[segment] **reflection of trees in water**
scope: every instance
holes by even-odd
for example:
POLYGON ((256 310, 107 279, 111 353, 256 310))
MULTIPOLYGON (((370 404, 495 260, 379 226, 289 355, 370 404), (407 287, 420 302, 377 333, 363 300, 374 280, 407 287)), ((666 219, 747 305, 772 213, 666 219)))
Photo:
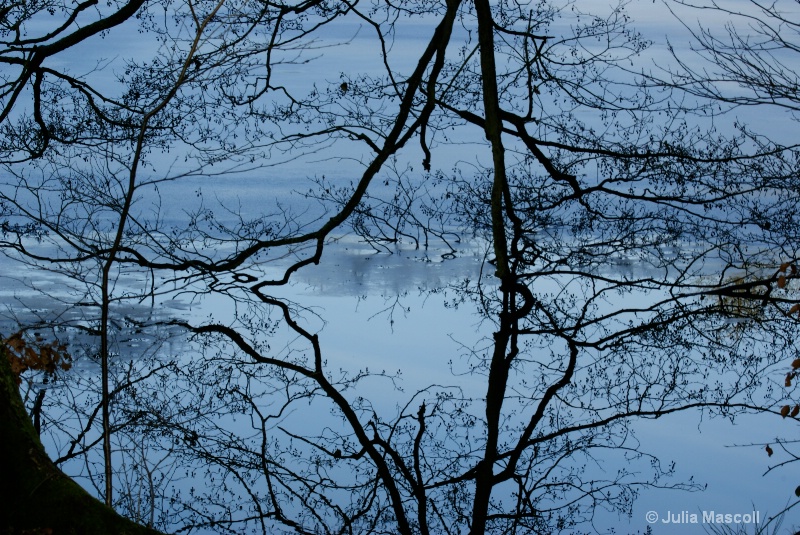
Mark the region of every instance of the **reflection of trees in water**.
MULTIPOLYGON (((787 297, 758 292, 764 281, 728 278, 749 266, 795 258, 796 228, 775 223, 792 220, 797 204, 796 152, 735 124, 720 136, 714 102, 631 67, 650 43, 632 30, 622 6, 596 16, 542 2, 530 10, 484 0, 413 6, 333 4, 314 0, 290 6, 220 0, 217 4, 110 3, 94 13, 64 5, 14 7, 2 16, 3 62, 13 67, 3 80, 0 157, 7 174, 0 188, 5 250, 28 266, 52 270, 73 282, 61 302, 86 314, 43 321, 59 339, 80 329, 85 334, 87 355, 101 363, 100 374, 72 373, 44 402, 70 414, 48 424, 59 459, 111 503, 143 522, 174 530, 422 533, 551 532, 589 524, 600 507, 629 513, 639 489, 649 486, 695 488, 667 479, 673 466, 642 452, 629 426, 634 421, 692 409, 725 416, 775 407, 784 395, 764 386, 796 340, 795 324, 785 322, 787 297), (446 263, 470 240, 484 245, 480 273, 466 273, 422 294, 442 294, 448 306, 474 309, 484 336, 451 355, 423 355, 447 363, 450 374, 404 390, 407 361, 385 371, 369 353, 355 366, 342 366, 326 342, 325 315, 301 297, 287 298, 287 286, 311 266, 329 261, 330 243, 349 231, 379 253, 410 247, 446 263), (236 175, 262 176, 268 192, 270 172, 324 162, 343 168, 353 181, 311 176, 314 189, 294 205, 219 200, 236 175), (95 78, 104 68, 77 78, 55 64, 74 43, 131 29, 160 44, 146 56, 114 62, 115 86, 95 78), (407 21, 431 23, 409 67, 399 72, 396 39, 407 21), (348 64, 348 42, 332 44, 329 35, 340 23, 361 25, 353 41, 375 52, 375 64, 348 64), (21 37, 47 8, 80 28, 66 24, 31 41, 21 37), (187 342, 178 354, 121 357, 177 333, 187 342), (205 178, 189 198, 161 198, 160 188, 205 178), (146 319, 119 312, 135 304, 165 314, 146 319), (184 225, 166 224, 173 203, 186 211, 184 225), (186 303, 193 311, 163 311, 166 301, 186 303), (747 299, 761 299, 757 315, 747 299)), ((385 314, 412 313, 391 298, 385 314)))

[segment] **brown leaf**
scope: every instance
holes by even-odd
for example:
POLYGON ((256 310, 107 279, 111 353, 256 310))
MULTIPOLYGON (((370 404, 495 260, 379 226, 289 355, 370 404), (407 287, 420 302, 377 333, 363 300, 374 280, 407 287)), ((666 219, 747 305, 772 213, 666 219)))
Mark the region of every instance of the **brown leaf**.
POLYGON ((778 277, 777 282, 778 287, 782 289, 785 288, 786 284, 786 277, 782 275, 778 277))
POLYGON ((791 265, 791 263, 789 262, 785 262, 781 264, 779 268, 779 272, 786 272, 786 271, 791 265))
POLYGON ((5 340, 0 340, 9 349, 8 356, 12 364, 12 369, 19 385, 21 381, 20 375, 28 370, 36 370, 43 371, 46 375, 53 376, 58 366, 67 371, 71 366, 71 357, 66 350, 66 346, 57 342, 45 343, 40 334, 34 333, 34 343, 27 342, 19 331, 5 340))
POLYGON ((780 413, 783 418, 787 417, 790 411, 790 406, 788 405, 786 405, 781 408, 780 413))
POLYGON ((785 381, 785 387, 787 387, 787 388, 792 386, 792 381, 793 373, 787 373, 785 381))
POLYGON ((799 368, 800 368, 800 358, 793 360, 792 364, 792 368, 795 370, 799 368))
POLYGON ((795 417, 799 414, 800 414, 800 406, 798 405, 796 405, 792 410, 790 414, 790 416, 794 418, 795 417))
POLYGON ((765 448, 768 455, 769 456, 771 457, 773 454, 774 453, 770 445, 767 445, 766 448, 765 448))
POLYGON ((792 314, 792 313, 800 311, 800 304, 796 304, 792 306, 789 311, 788 314, 792 314))

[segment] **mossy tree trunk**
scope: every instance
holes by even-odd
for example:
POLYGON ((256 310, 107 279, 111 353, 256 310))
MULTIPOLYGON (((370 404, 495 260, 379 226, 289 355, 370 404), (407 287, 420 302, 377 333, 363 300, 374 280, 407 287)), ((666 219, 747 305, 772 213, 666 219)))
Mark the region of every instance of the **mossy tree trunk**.
POLYGON ((46 454, 24 406, 4 348, 0 347, 0 486, 3 503, 0 504, 0 534, 53 534, 108 535, 115 534, 146 535, 159 535, 157 531, 139 525, 119 515, 89 494, 75 482, 60 471, 46 454))

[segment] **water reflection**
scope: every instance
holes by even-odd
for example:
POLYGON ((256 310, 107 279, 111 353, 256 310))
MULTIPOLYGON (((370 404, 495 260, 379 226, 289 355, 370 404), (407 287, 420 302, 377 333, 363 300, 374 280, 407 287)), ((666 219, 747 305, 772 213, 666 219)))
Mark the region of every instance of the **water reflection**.
POLYGON ((485 246, 477 242, 461 246, 451 258, 448 249, 433 246, 427 249, 393 246, 390 253, 378 251, 367 244, 353 239, 344 239, 326 248, 320 265, 311 265, 299 271, 293 279, 308 287, 309 292, 332 296, 350 296, 402 294, 408 291, 444 288, 455 281, 466 279, 476 280, 480 276, 481 268, 486 253, 485 246))
MULTIPOLYGON (((173 318, 228 322, 234 317, 257 324, 269 355, 288 360, 308 358, 275 316, 261 315, 236 298, 248 285, 288 266, 288 259, 270 264, 269 269, 238 272, 219 287, 223 295, 210 297, 185 292, 157 297, 156 303, 127 302, 113 306, 115 388, 119 390, 116 416, 120 422, 135 422, 139 431, 133 436, 116 436, 121 482, 135 490, 150 470, 161 478, 159 492, 175 492, 185 500, 211 500, 210 496, 192 494, 210 473, 225 479, 227 472, 218 464, 199 464, 204 455, 246 466, 257 466, 257 456, 248 457, 281 428, 295 432, 315 426, 327 429, 325 437, 334 445, 338 429, 325 405, 310 398, 303 410, 282 411, 290 405, 279 394, 289 392, 289 381, 274 377, 265 366, 243 366, 218 340, 186 339, 181 328, 167 324, 173 318), (190 455, 174 453, 183 449, 196 455, 191 466, 183 464, 190 455), (217 398, 213 415, 202 403, 217 398), (194 469, 205 471, 196 479, 186 474, 194 469), (153 383, 138 382, 137 377, 151 375, 153 383), (266 417, 260 422, 251 409, 255 407, 266 417), (122 451, 139 455, 136 463, 122 451), (234 298, 234 304, 223 300, 222 296, 234 298), (213 436, 213 447, 203 440, 213 436), (227 457, 237 447, 237 458, 227 457)), ((443 253, 398 247, 393 254, 377 253, 368 245, 352 240, 339 240, 327 248, 320 265, 300 269, 289 286, 275 290, 285 299, 295 302, 323 341, 327 366, 332 370, 369 370, 378 374, 361 384, 357 394, 370 401, 369 410, 391 414, 417 390, 439 381, 443 392, 454 382, 453 369, 458 373, 459 395, 479 398, 485 388, 482 374, 467 374, 462 356, 492 330, 469 306, 456 311, 446 306, 447 298, 430 299, 429 290, 440 289, 465 278, 478 280, 486 256, 485 245, 475 242, 463 246, 454 259, 443 258, 443 253)), ((662 459, 682 459, 679 475, 713 483, 711 490, 695 500, 650 490, 642 495, 631 520, 597 511, 596 528, 631 526, 631 532, 645 529, 641 508, 680 511, 695 505, 745 507, 755 500, 764 511, 784 492, 770 480, 759 478, 764 466, 761 451, 728 451, 726 444, 751 441, 762 420, 750 420, 746 430, 724 434, 715 430, 699 433, 694 415, 684 415, 638 426, 639 440, 662 459), (736 488, 720 471, 736 462, 736 488)), ((83 446, 97 445, 97 434, 86 425, 96 403, 96 306, 72 306, 72 299, 92 305, 87 288, 48 272, 22 275, 5 259, 2 268, 6 275, 4 327, 13 330, 15 325, 55 325, 58 336, 66 336, 79 357, 77 384, 84 390, 69 402, 76 416, 59 422, 52 411, 46 425, 53 431, 63 430, 61 441, 51 438, 47 450, 61 458, 66 471, 76 470, 86 485, 100 491, 87 466, 98 472, 99 455, 69 458, 72 450, 64 437, 86 428, 83 446)), ((659 275, 633 258, 614 257, 602 268, 622 278, 659 275)), ((147 281, 145 275, 132 273, 118 283, 121 290, 147 281)), ((173 528, 183 516, 161 520, 173 528)), ((130 510, 143 507, 143 503, 122 505, 130 510)), ((230 484, 237 493, 248 488, 230 484)), ((676 250, 665 253, 679 255, 686 251, 676 250)))

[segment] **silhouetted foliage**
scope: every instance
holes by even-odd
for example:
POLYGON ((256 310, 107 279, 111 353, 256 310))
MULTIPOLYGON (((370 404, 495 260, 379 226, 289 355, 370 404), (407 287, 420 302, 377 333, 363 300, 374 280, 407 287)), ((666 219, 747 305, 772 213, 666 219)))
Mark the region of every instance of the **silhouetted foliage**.
POLYGON ((75 358, 99 362, 100 373, 67 375, 59 400, 70 414, 52 425, 56 463, 72 467, 109 502, 140 522, 166 530, 214 529, 221 532, 376 533, 549 533, 589 525, 600 508, 629 513, 640 487, 698 488, 668 479, 674 466, 641 450, 631 427, 634 421, 693 409, 732 418, 745 411, 779 410, 785 394, 766 387, 796 343, 797 325, 785 322, 796 272, 773 268, 786 259, 796 262, 797 151, 733 121, 722 133, 716 126, 726 118, 706 115, 717 96, 668 82, 638 63, 650 42, 637 33, 623 4, 585 13, 577 3, 459 2, 341 3, 324 0, 257 4, 243 0, 132 2, 122 3, 18 2, 0 16, 0 62, 8 65, 0 86, 2 249, 21 264, 58 273, 65 288, 40 322, 75 358), (330 356, 317 313, 281 293, 301 270, 326 261, 325 253, 350 231, 380 252, 419 247, 437 262, 455 261, 467 245, 483 252, 482 272, 430 290, 453 307, 472 307, 486 336, 445 357, 453 373, 404 390, 403 361, 392 372, 330 356), (104 46, 118 35, 133 51, 78 72, 59 61, 76 46, 104 46), (279 178, 298 179, 306 204, 273 200, 279 178), (256 199, 226 199, 226 184, 257 182, 256 199), (211 309, 207 316, 178 310, 180 302, 211 309), (166 357, 152 348, 176 342, 166 357))

